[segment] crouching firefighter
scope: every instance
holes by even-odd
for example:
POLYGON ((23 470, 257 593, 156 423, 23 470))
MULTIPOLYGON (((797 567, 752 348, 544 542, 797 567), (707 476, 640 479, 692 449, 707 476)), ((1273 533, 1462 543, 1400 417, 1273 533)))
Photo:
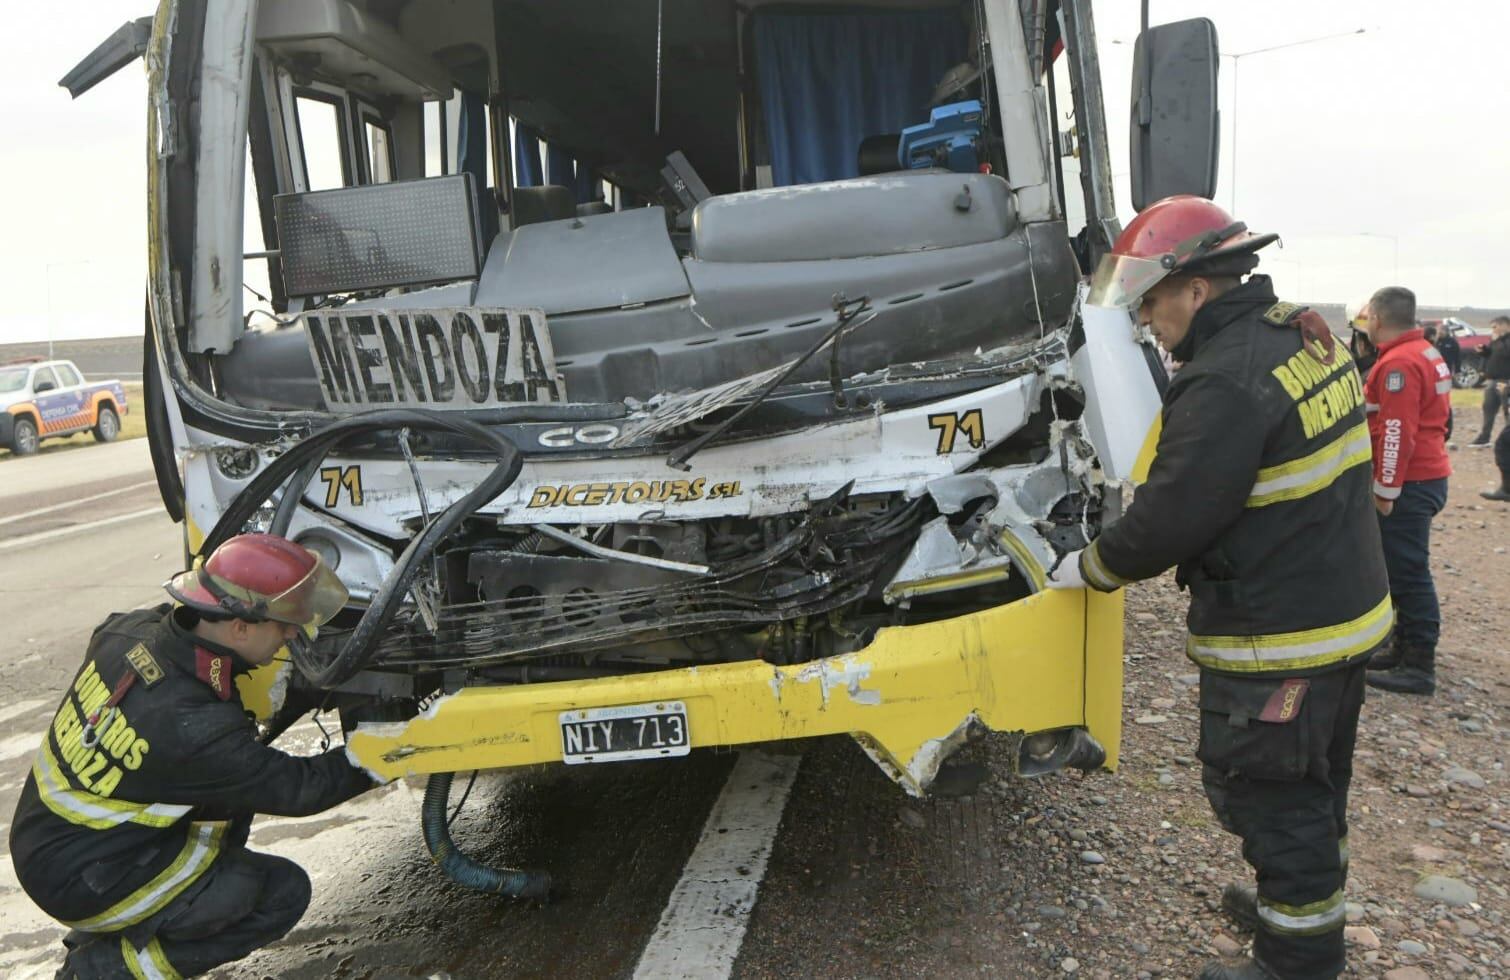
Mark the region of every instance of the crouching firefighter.
POLYGON ((1125 515, 1079 552, 1066 555, 1049 584, 1110 591, 1177 566, 1177 583, 1189 591, 1187 654, 1201 667, 1199 754, 1207 796, 1223 827, 1241 837, 1244 857, 1257 872, 1257 889, 1230 886, 1223 903, 1256 932, 1252 959, 1206 965, 1201 979, 1334 978, 1345 969, 1343 884, 1347 867, 1346 801, 1367 659, 1391 632, 1392 613, 1371 489, 1371 453, 1362 388, 1352 361, 1317 314, 1277 300, 1268 277, 1249 274, 1274 235, 1255 235, 1207 200, 1182 195, 1154 203, 1129 224, 1092 279, 1091 303, 1132 308, 1181 367, 1166 389, 1155 458, 1125 515))
POLYGON ((299 816, 321 812, 376 785, 337 748, 310 758, 293 757, 262 743, 237 694, 234 676, 271 661, 280 649, 327 620, 346 603, 347 590, 319 558, 299 545, 272 535, 241 535, 222 544, 201 567, 178 575, 165 588, 180 605, 113 615, 94 632, 88 651, 47 732, 19 800, 8 842, 20 885, 44 911, 71 928, 61 978, 190 977, 243 957, 286 934, 304 913, 312 892, 306 872, 291 861, 245 849, 253 813, 299 816))

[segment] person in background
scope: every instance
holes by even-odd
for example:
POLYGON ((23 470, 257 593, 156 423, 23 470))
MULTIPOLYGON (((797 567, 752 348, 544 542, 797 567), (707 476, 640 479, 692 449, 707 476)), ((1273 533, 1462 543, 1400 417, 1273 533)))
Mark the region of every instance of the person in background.
MULTIPOLYGON (((1442 355, 1443 362, 1447 364, 1450 377, 1456 374, 1460 351, 1459 345, 1445 325, 1430 324, 1423 327, 1424 338, 1442 355)), ((1453 435, 1455 418, 1449 403, 1445 439, 1450 444, 1453 435)))
POLYGON ((1507 426, 1496 440, 1494 450, 1494 458, 1500 474, 1500 483, 1496 488, 1488 491, 1481 491, 1480 496, 1486 499, 1501 502, 1510 502, 1510 426, 1507 426))
POLYGON ((1361 378, 1366 379, 1378 355, 1377 350, 1365 330, 1365 322, 1368 311, 1368 302, 1350 304, 1347 308, 1347 317, 1351 332, 1349 343, 1349 349, 1361 378))
POLYGON ((1510 388, 1510 317, 1500 316, 1491 321, 1492 338, 1486 349, 1484 373, 1487 381, 1482 404, 1482 426, 1480 432, 1469 445, 1473 448, 1481 448, 1490 445, 1496 416, 1508 407, 1510 388))
POLYGON ((1370 660, 1367 682, 1370 686, 1395 692, 1429 695, 1435 690, 1435 653, 1440 631, 1440 609, 1429 562, 1431 521, 1445 507, 1451 466, 1446 447, 1452 379, 1442 355, 1426 341, 1423 330, 1416 325, 1416 296, 1409 289, 1394 286, 1381 289, 1370 299, 1366 329, 1380 355, 1364 386, 1373 456, 1373 490, 1396 621, 1393 645, 1370 660))
POLYGON ((1449 325, 1445 321, 1441 326, 1432 328, 1428 338, 1442 355, 1451 373, 1455 377, 1458 372, 1461 362, 1461 348, 1449 325))

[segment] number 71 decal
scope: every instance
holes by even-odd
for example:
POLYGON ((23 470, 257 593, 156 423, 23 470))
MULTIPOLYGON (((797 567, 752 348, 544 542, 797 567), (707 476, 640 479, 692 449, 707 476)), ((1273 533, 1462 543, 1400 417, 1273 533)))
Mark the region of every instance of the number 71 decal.
POLYGON ((342 488, 346 490, 350 503, 354 506, 361 506, 363 501, 360 466, 349 466, 344 468, 338 467, 324 467, 319 472, 319 479, 326 484, 325 507, 330 508, 336 507, 340 500, 342 488))
POLYGON ((928 415, 928 424, 930 428, 938 430, 937 454, 944 455, 953 452, 957 438, 962 432, 967 438, 971 449, 982 449, 985 444, 983 416, 981 409, 972 409, 961 413, 945 413, 928 415))
POLYGON ((986 422, 978 408, 973 408, 966 412, 943 412, 937 415, 929 415, 929 429, 938 429, 939 437, 938 456, 946 456, 954 451, 954 444, 962 432, 969 441, 970 448, 986 448, 986 422))

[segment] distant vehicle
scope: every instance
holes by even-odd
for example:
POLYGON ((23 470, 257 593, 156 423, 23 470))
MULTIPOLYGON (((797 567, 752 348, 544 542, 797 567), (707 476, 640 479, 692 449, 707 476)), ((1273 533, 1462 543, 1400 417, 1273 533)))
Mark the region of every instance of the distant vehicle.
POLYGON ((29 360, 0 365, 0 445, 21 456, 36 453, 42 439, 67 436, 89 430, 99 442, 114 442, 121 429, 121 419, 128 411, 127 399, 121 381, 114 380, 86 383, 74 363, 66 360, 29 360))

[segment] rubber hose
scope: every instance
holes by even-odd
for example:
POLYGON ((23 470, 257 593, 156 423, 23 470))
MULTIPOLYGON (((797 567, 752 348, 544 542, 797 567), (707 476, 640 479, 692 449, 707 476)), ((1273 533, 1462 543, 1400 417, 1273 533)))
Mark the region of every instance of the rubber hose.
POLYGON ((475 440, 495 452, 499 463, 472 491, 448 507, 410 541, 356 625, 334 657, 322 666, 295 651, 295 663, 311 682, 320 687, 335 687, 365 667, 380 635, 398 611, 399 601, 408 591, 423 562, 438 544, 479 508, 506 490, 518 476, 524 460, 512 442, 498 433, 470 421, 440 413, 409 409, 388 409, 345 418, 312 433, 299 444, 273 461, 234 499, 201 545, 200 554, 206 555, 239 531, 275 490, 311 459, 323 459, 339 442, 359 432, 407 427, 428 430, 446 430, 475 440))
POLYGON ((466 887, 476 890, 520 899, 547 900, 552 891, 552 878, 548 873, 509 869, 496 869, 482 864, 458 850, 447 828, 447 806, 454 773, 434 773, 429 777, 422 806, 422 829, 427 848, 433 860, 449 878, 466 887))

